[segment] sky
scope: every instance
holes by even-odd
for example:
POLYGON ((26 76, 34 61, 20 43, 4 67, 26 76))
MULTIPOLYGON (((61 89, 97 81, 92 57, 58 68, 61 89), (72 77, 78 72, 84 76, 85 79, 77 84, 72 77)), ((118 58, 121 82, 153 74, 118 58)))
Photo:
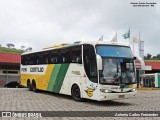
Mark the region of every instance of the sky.
MULTIPOLYGON (((32 47, 34 51, 36 51, 55 44, 64 42, 87 41, 97 41, 103 34, 104 41, 111 41, 117 31, 117 40, 122 43, 129 44, 129 39, 125 39, 121 36, 128 31, 130 26, 130 41, 132 37, 140 34, 140 40, 144 42, 144 54, 151 53, 149 54, 155 55, 160 54, 160 0, 0 0, 0 44, 5 47, 7 43, 11 43, 15 45, 15 48, 21 48, 21 46, 32 47), (140 3, 138 2, 149 3, 157 3, 152 7, 133 7, 133 3, 140 3)), ((138 44, 135 44, 134 51, 138 56, 138 44)))

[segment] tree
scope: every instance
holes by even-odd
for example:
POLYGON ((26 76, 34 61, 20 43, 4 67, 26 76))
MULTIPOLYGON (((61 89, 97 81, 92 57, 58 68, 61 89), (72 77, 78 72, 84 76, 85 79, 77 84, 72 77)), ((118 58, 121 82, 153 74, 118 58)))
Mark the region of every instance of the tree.
POLYGON ((151 59, 152 55, 148 53, 145 57, 144 55, 144 59, 151 59))
POLYGON ((154 56, 151 58, 156 59, 157 59, 157 56, 154 56))
POLYGON ((157 54, 157 59, 160 59, 160 54, 157 54))
POLYGON ((32 51, 32 47, 28 47, 26 50, 26 51, 31 52, 32 51))
POLYGON ((21 50, 25 50, 26 47, 25 46, 21 46, 21 50))
POLYGON ((15 45, 11 43, 8 43, 5 45, 9 48, 14 48, 15 45))

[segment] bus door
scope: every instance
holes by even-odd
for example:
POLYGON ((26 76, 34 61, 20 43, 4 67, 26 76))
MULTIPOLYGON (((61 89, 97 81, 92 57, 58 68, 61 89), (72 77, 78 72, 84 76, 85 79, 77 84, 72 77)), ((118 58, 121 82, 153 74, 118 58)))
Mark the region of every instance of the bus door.
POLYGON ((91 45, 83 45, 83 53, 84 69, 86 74, 85 81, 83 85, 83 89, 84 89, 86 93, 87 90, 87 94, 85 93, 83 94, 87 97, 89 96, 90 98, 93 94, 94 93, 90 93, 93 92, 95 89, 95 83, 98 83, 97 70, 97 66, 96 59, 95 50, 93 46, 91 45), (91 92, 89 92, 90 90, 91 92))

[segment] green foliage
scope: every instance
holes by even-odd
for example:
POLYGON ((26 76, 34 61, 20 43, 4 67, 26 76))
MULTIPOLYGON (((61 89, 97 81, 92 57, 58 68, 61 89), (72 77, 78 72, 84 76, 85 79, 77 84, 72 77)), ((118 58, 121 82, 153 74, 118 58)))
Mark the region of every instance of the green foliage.
POLYGON ((160 61, 160 54, 155 55, 157 56, 152 56, 152 55, 148 53, 145 57, 144 55, 144 59, 146 60, 159 61, 160 61))
POLYGON ((160 60, 157 60, 152 59, 148 60, 144 60, 147 62, 160 62, 160 60))
POLYGON ((9 53, 20 54, 26 51, 23 50, 19 50, 14 48, 9 48, 1 47, 0 45, 0 53, 9 53))

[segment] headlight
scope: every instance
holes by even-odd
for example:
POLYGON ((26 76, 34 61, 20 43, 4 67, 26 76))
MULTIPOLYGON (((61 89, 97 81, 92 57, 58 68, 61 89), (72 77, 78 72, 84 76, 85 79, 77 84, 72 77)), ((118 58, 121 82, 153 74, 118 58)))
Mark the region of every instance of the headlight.
POLYGON ((137 90, 135 89, 130 90, 133 92, 134 92, 137 90))
POLYGON ((110 90, 104 89, 100 89, 100 91, 106 93, 110 93, 112 91, 110 90))

